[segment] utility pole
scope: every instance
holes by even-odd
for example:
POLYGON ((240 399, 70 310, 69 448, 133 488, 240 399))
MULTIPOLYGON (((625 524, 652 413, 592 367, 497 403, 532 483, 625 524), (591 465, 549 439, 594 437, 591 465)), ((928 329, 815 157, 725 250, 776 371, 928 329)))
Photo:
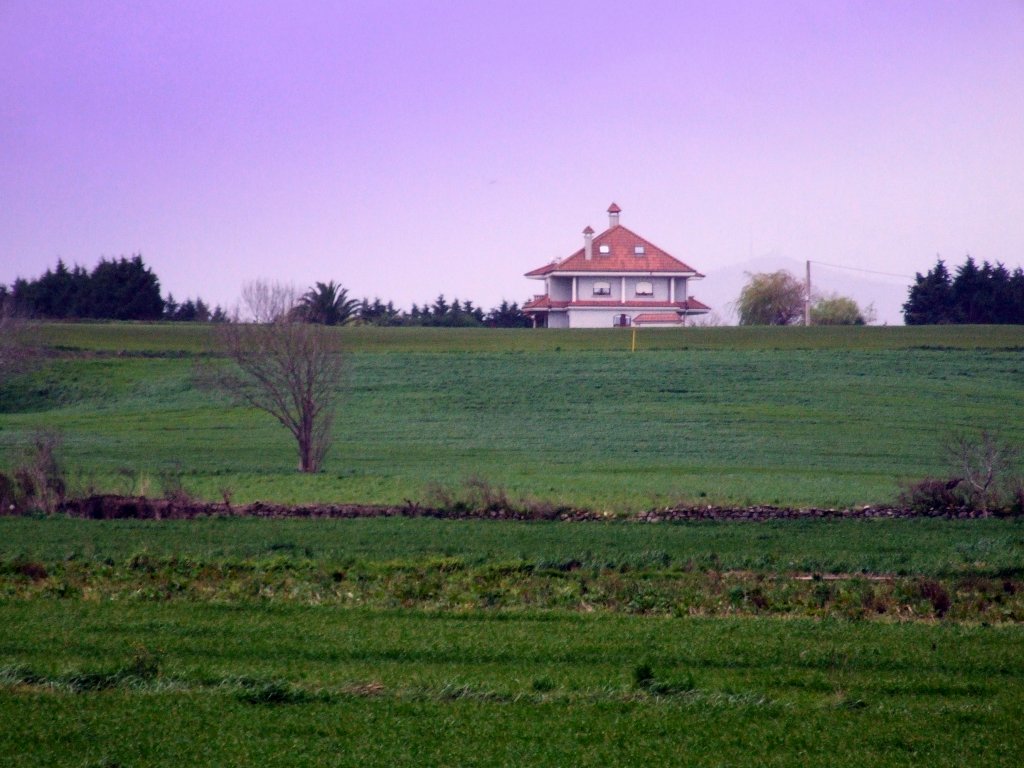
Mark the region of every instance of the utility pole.
POLYGON ((810 313, 811 291, 811 260, 806 260, 806 289, 804 305, 804 322, 805 326, 810 326, 810 313))

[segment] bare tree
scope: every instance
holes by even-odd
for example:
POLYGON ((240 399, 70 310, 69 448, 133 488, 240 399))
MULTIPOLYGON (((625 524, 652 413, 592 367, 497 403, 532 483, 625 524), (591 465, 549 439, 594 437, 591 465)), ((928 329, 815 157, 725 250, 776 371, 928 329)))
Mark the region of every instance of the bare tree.
POLYGON ((997 434, 983 429, 976 438, 961 434, 952 439, 949 449, 950 460, 957 472, 962 473, 959 481, 965 484, 968 497, 973 506, 986 511, 990 505, 998 505, 1008 491, 1012 493, 1015 465, 1020 451, 1013 445, 1000 439, 997 434))
POLYGON ((292 313, 298 302, 296 292, 293 286, 280 283, 271 283, 259 280, 249 282, 243 285, 241 293, 241 305, 235 309, 234 320, 259 324, 268 324, 286 320, 292 313))
POLYGON ((722 317, 718 312, 712 311, 710 313, 693 317, 687 321, 691 327, 706 328, 724 326, 725 322, 722 317))
POLYGON ((15 469, 15 478, 19 484, 24 495, 24 502, 27 507, 35 507, 48 514, 56 512, 63 501, 67 490, 64 470, 58 456, 63 444, 63 435, 59 430, 49 429, 38 429, 29 436, 29 444, 20 465, 15 469))
POLYGON ((238 402, 257 408, 273 416, 292 433, 297 443, 300 472, 317 472, 331 441, 333 410, 337 400, 342 370, 342 356, 336 333, 323 326, 294 320, 295 293, 290 287, 258 281, 245 285, 242 294, 242 307, 236 313, 236 321, 220 326, 216 332, 218 349, 230 363, 207 372, 200 380, 225 392, 238 402), (242 323, 240 316, 251 321, 242 323))

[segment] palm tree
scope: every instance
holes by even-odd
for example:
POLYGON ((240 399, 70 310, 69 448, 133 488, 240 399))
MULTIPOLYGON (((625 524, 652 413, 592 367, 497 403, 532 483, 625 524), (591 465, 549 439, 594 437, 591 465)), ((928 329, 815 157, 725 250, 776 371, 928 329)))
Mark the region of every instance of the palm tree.
POLYGON ((339 325, 346 324, 354 318, 360 304, 358 300, 348 298, 347 290, 331 280, 329 283, 317 282, 314 287, 301 296, 296 308, 298 316, 307 322, 329 325, 339 325))

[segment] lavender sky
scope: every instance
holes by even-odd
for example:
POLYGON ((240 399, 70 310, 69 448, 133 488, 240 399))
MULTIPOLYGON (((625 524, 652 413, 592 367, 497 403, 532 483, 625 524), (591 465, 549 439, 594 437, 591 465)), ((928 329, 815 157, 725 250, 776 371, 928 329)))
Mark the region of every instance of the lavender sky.
MULTIPOLYGON (((1024 3, 1018 0, 891 2, 532 2, 393 1, 273 3, 198 0, 107 2, 0 0, 0 282, 39 275, 59 258, 90 267, 101 257, 142 253, 168 292, 231 305, 245 281, 259 277, 307 285, 334 278, 357 296, 379 296, 407 307, 445 293, 489 307, 504 298, 522 301, 540 287, 522 273, 581 247, 584 225, 604 229, 608 203, 620 203, 625 224, 709 276, 694 292, 723 303, 738 292, 744 265, 799 264, 808 259, 907 276, 931 268, 938 253, 955 266, 968 254, 1014 267, 1024 261, 1024 3)), ((833 270, 833 287, 872 276, 833 270)), ((884 306, 879 320, 897 321, 898 307, 884 306)))

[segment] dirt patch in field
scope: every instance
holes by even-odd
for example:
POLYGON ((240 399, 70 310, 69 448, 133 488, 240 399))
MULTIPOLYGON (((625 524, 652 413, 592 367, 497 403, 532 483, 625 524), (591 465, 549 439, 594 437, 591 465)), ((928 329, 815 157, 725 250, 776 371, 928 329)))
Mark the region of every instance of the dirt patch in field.
POLYGON ((456 510, 432 508, 413 503, 391 506, 344 504, 285 505, 260 502, 243 505, 230 505, 218 502, 109 495, 95 495, 84 498, 68 500, 60 507, 63 513, 72 517, 95 519, 188 519, 204 517, 321 518, 345 519, 379 517, 428 517, 448 519, 464 519, 592 521, 625 520, 649 524, 686 521, 759 521, 782 519, 900 518, 913 517, 979 518, 991 516, 989 512, 935 512, 926 515, 906 508, 886 506, 869 506, 846 509, 797 508, 766 506, 738 507, 706 506, 682 506, 650 510, 633 514, 617 515, 589 510, 541 505, 529 508, 499 508, 475 510, 456 510))

